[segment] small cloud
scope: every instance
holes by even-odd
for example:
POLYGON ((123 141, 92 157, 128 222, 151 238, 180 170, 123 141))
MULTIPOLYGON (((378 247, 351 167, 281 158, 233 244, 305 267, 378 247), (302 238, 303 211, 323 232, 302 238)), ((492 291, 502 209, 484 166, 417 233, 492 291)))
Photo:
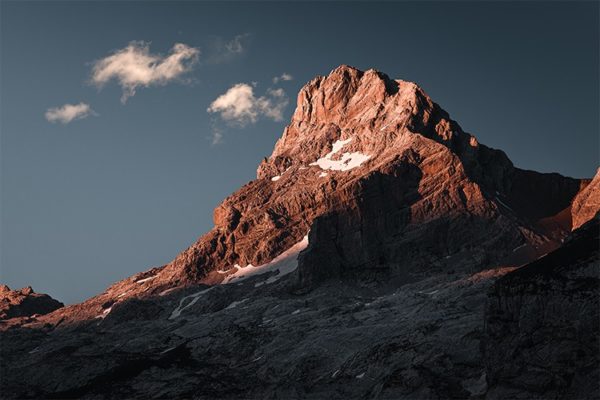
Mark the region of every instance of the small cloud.
POLYGON ((283 118, 283 112, 288 103, 288 99, 283 89, 268 89, 265 96, 255 97, 253 86, 245 83, 240 83, 233 86, 211 103, 210 107, 206 111, 210 113, 219 113, 221 118, 228 123, 242 127, 250 123, 256 123, 260 117, 265 117, 280 122, 283 118))
POLYGON ((292 75, 287 73, 284 73, 280 76, 274 77, 272 80, 274 84, 276 84, 282 81, 289 81, 293 80, 293 76, 292 75))
POLYGON ((244 50, 244 45, 243 40, 244 40, 250 35, 248 34, 245 34, 241 35, 236 35, 233 39, 226 43, 225 44, 225 48, 229 53, 234 54, 238 54, 243 52, 244 50))
POLYGON ((91 108, 88 104, 82 102, 76 105, 70 104, 66 104, 61 107, 51 108, 48 109, 45 114, 45 117, 49 122, 54 123, 59 122, 63 124, 67 124, 74 120, 86 118, 90 115, 97 115, 91 108))
POLYGON ((242 54, 246 51, 247 43, 251 35, 248 33, 236 35, 236 36, 229 40, 224 39, 220 37, 214 37, 209 45, 210 49, 210 53, 206 61, 210 64, 217 64, 229 61, 242 54))
POLYGON ((213 125, 212 130, 211 141, 211 145, 214 146, 222 143, 223 135, 223 131, 218 127, 213 125))
POLYGON ((138 87, 148 87, 154 85, 164 85, 179 78, 186 73, 192 70, 194 64, 197 63, 200 52, 198 49, 179 43, 174 45, 169 55, 165 56, 150 53, 149 44, 142 41, 133 41, 126 47, 115 52, 109 56, 94 62, 91 80, 96 86, 101 87, 114 78, 124 91, 120 102, 125 103, 129 97, 134 96, 138 87))

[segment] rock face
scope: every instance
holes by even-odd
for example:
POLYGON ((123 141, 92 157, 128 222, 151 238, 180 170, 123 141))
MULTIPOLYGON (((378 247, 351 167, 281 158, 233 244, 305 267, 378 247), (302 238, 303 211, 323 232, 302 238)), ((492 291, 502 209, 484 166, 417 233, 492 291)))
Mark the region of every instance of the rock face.
POLYGON ((23 288, 19 290, 11 290, 7 285, 0 285, 0 320, 5 320, 18 317, 28 317, 37 314, 41 315, 49 313, 64 306, 62 303, 45 294, 41 294, 35 293, 31 287, 23 288))
POLYGON ((591 219, 600 209, 600 170, 599 168, 595 176, 589 184, 582 190, 578 194, 575 198, 572 205, 572 226, 574 230, 591 219))
POLYGON ((486 310, 483 349, 489 387, 488 398, 569 398, 573 399, 600 398, 600 320, 597 315, 600 309, 600 217, 596 217, 573 232, 562 247, 498 280, 491 288, 486 310))
MULTIPOLYGON (((486 367, 480 350, 487 288, 498 278, 558 247, 572 228, 573 200, 587 181, 517 169, 501 151, 488 148, 463 130, 414 83, 391 79, 383 73, 340 66, 325 77, 316 77, 301 89, 294 115, 270 156, 260 163, 255 179, 224 200, 214 211, 214 228, 165 266, 153 268, 121 281, 91 299, 2 331, 1 361, 12 367, 0 377, 6 397, 53 398, 377 398, 482 398, 497 381, 494 369, 486 367)), ((595 202, 597 191, 585 197, 595 202)))

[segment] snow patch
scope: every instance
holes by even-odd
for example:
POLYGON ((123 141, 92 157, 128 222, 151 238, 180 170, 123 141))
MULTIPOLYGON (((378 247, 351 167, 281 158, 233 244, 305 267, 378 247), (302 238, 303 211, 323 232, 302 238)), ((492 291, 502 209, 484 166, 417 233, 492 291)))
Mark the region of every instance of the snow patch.
POLYGON ((368 302, 364 304, 366 307, 370 306, 375 303, 379 302, 380 300, 384 298, 384 296, 379 296, 381 297, 377 297, 370 302, 368 302))
POLYGON ((154 279, 156 278, 156 274, 155 276, 153 276, 139 280, 136 281, 136 283, 140 283, 140 284, 154 279))
POLYGON ((160 292, 159 295, 159 296, 163 296, 175 290, 176 288, 176 287, 174 288, 170 288, 160 292))
POLYGON ((347 144, 351 142, 352 138, 345 140, 337 140, 332 146, 331 152, 309 165, 318 165, 322 170, 328 170, 345 171, 350 170, 359 166, 372 157, 359 152, 347 153, 349 152, 343 153, 339 160, 332 160, 331 157, 338 152, 347 144))
POLYGON ((206 293, 213 289, 213 287, 209 288, 184 297, 180 301, 178 306, 171 314, 169 319, 174 319, 180 316, 183 311, 188 308, 195 304, 199 299, 201 295, 206 293), (192 299, 185 306, 184 302, 188 299, 192 299))
POLYGON ((279 271, 276 275, 270 277, 263 282, 256 283, 255 288, 264 284, 270 284, 276 281, 282 277, 292 272, 296 269, 298 264, 297 259, 299 253, 307 247, 308 243, 308 234, 302 240, 283 252, 268 263, 258 266, 254 266, 250 264, 243 268, 237 264, 233 266, 236 270, 233 274, 229 275, 223 280, 222 284, 236 283, 254 276, 265 274, 265 273, 279 271))
POLYGON ((391 124, 399 118, 399 116, 395 116, 397 117, 394 117, 391 121, 386 124, 381 128, 380 127, 380 131, 383 131, 384 130, 391 124))
POLYGON ((523 244, 513 249, 512 252, 515 252, 520 249, 528 245, 527 244, 526 242, 525 244, 523 244))
POLYGON ((160 352, 160 354, 164 354, 175 349, 176 349, 177 346, 174 346, 170 347, 160 352))
POLYGON ((319 177, 324 177, 328 176, 328 173, 324 172, 321 172, 319 175, 319 177))
POLYGON ((271 181, 275 181, 274 182, 279 180, 281 177, 282 176, 275 176, 271 178, 271 181))
POLYGON ((230 305, 225 308, 225 310, 236 308, 238 305, 243 303, 249 300, 249 298, 245 298, 245 299, 239 301, 235 301, 230 304, 230 305))
POLYGON ((298 309, 296 310, 290 314, 294 315, 299 314, 300 313, 300 309, 298 309))
MULTIPOLYGON (((268 263, 255 267, 251 264, 245 267, 241 267, 237 264, 232 268, 224 271, 218 270, 217 272, 224 274, 235 268, 235 272, 225 277, 221 284, 226 284, 237 283, 251 277, 260 275, 271 272, 278 272, 264 281, 256 283, 255 287, 272 283, 295 270, 298 264, 297 259, 299 253, 307 247, 308 243, 308 233, 302 240, 283 252, 278 256, 268 263)), ((201 296, 214 288, 214 286, 184 297, 180 301, 176 309, 174 309, 168 319, 174 319, 180 316, 183 311, 196 303, 201 296)), ((226 309, 234 308, 249 299, 245 299, 240 301, 235 301, 229 305, 226 309)), ((171 288, 160 293, 161 296, 176 288, 171 288)))
POLYGON ((511 211, 513 211, 512 208, 511 208, 501 200, 498 198, 500 197, 496 197, 496 199, 500 204, 506 208, 511 211))
POLYGON ((106 318, 107 315, 111 312, 113 307, 112 306, 108 308, 104 310, 103 310, 102 314, 96 316, 95 318, 98 319, 102 319, 106 318))
POLYGON ((435 293, 439 292, 439 288, 438 290, 436 290, 429 292, 420 291, 418 292, 419 294, 430 295, 437 294, 435 293))
POLYGON ((355 378, 360 379, 364 378, 365 374, 364 372, 358 375, 355 376, 357 377, 355 378))

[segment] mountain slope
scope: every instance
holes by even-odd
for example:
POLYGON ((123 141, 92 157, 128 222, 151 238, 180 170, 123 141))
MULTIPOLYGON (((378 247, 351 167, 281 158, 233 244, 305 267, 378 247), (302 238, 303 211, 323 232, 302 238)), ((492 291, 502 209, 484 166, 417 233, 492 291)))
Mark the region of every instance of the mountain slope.
POLYGON ((484 357, 486 361, 488 381, 491 385, 490 398, 510 398, 527 394, 532 398, 600 398, 600 322, 598 318, 600 307, 600 215, 573 231, 563 246, 543 257, 505 276, 492 286, 486 308, 484 347, 484 357))

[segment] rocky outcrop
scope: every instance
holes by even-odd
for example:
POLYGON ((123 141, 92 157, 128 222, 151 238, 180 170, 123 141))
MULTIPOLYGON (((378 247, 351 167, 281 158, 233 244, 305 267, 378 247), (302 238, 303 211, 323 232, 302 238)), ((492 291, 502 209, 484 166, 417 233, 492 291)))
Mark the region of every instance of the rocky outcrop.
POLYGON ((35 293, 31 287, 23 288, 19 290, 11 290, 8 286, 0 284, 0 320, 4 320, 19 317, 27 317, 35 315, 41 315, 49 313, 65 305, 46 294, 41 294, 35 293))
POLYGON ((600 170, 599 168, 594 178, 589 182, 585 188, 578 193, 574 200, 571 208, 572 220, 572 228, 576 229, 592 218, 600 209, 600 170))
POLYGON ((573 399, 600 398, 600 321, 597 314, 600 309, 600 219, 596 217, 573 232, 563 246, 534 262, 507 275, 494 284, 490 291, 486 310, 484 338, 482 343, 488 383, 490 387, 489 398, 569 398, 573 399))

